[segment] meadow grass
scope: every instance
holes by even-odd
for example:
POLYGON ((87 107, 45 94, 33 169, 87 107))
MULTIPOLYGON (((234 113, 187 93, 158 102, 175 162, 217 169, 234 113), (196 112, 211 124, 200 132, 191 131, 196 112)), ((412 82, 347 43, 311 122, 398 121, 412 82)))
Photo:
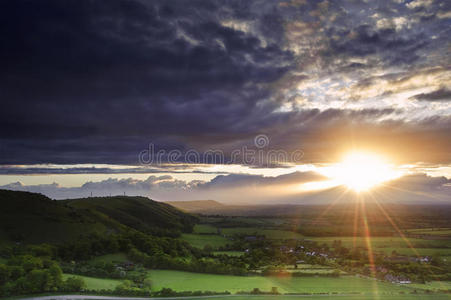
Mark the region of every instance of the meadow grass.
POLYGON ((207 245, 209 245, 213 247, 213 248, 217 248, 221 246, 225 246, 227 244, 232 242, 222 236, 216 235, 211 235, 189 234, 182 234, 181 238, 189 243, 193 246, 198 248, 202 248, 207 245))
POLYGON ((78 275, 70 274, 63 274, 63 278, 64 280, 69 277, 74 277, 81 278, 85 281, 86 285, 86 288, 90 290, 99 290, 106 289, 114 290, 117 285, 121 282, 120 280, 112 279, 97 278, 78 275))
POLYGON ((348 293, 359 292, 357 293, 376 292, 382 294, 390 294, 402 292, 408 293, 414 290, 404 286, 394 285, 390 283, 382 282, 354 276, 344 276, 336 278, 320 277, 278 277, 246 276, 216 275, 164 270, 152 270, 147 274, 152 281, 152 290, 157 291, 164 287, 170 288, 177 291, 186 291, 207 290, 220 292, 226 290, 232 293, 240 291, 250 291, 257 287, 263 291, 269 291, 273 287, 277 287, 279 292, 284 293, 348 293))

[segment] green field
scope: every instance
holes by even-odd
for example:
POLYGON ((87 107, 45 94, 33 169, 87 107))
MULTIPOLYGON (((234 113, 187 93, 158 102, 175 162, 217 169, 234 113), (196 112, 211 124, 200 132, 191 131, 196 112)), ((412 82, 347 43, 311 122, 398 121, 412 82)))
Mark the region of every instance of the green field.
MULTIPOLYGON (((373 250, 377 250, 377 248, 384 248, 388 247, 395 248, 409 248, 409 245, 411 245, 415 248, 447 248, 451 245, 451 241, 445 240, 430 240, 414 238, 390 237, 371 237, 370 242, 373 250)), ((356 247, 367 247, 367 238, 363 237, 307 237, 306 239, 318 242, 319 243, 325 243, 330 245, 336 240, 340 240, 344 247, 352 248, 355 244, 356 247)))
POLYGON ((213 247, 213 248, 217 248, 221 246, 225 246, 226 244, 231 243, 231 241, 221 236, 217 235, 210 235, 190 234, 182 234, 182 235, 181 239, 185 240, 193 246, 195 247, 202 248, 207 245, 209 245, 213 247))
POLYGON ((109 289, 114 290, 117 285, 121 282, 120 280, 112 279, 107 279, 90 277, 78 275, 68 274, 63 274, 63 278, 64 280, 69 277, 74 277, 81 278, 85 281, 86 285, 86 288, 92 290, 96 290, 109 289))
POLYGON ((410 286, 414 288, 424 289, 437 290, 451 290, 451 282, 447 281, 433 281, 425 284, 411 284, 410 286))
POLYGON ((446 236, 451 235, 451 228, 423 228, 419 229, 411 229, 407 230, 408 233, 415 234, 422 234, 431 235, 446 236))
POLYGON ((301 239, 304 237, 301 234, 294 232, 282 230, 268 229, 263 229, 256 227, 238 227, 236 228, 225 228, 221 231, 227 235, 239 234, 254 235, 263 235, 267 238, 272 239, 301 239))
MULTIPOLYGON (((248 295, 244 296, 233 296, 215 297, 214 300, 246 300, 250 299, 255 300, 292 300, 296 299, 309 300, 327 299, 360 300, 399 300, 440 300, 451 299, 449 295, 440 294, 434 295, 427 295, 423 294, 419 295, 409 294, 401 295, 397 294, 393 295, 388 295, 386 294, 381 297, 374 295, 369 294, 367 295, 313 295, 315 296, 302 295, 294 296, 296 295, 261 296, 248 295)), ((196 298, 191 298, 189 299, 195 300, 196 298)), ((196 299, 206 299, 204 298, 198 298, 196 299)))
POLYGON ((376 248, 373 250, 378 251, 382 251, 387 255, 391 255, 392 251, 396 251, 398 254, 405 255, 416 256, 414 255, 427 256, 439 255, 442 256, 451 256, 451 248, 398 248, 392 248, 389 247, 385 248, 376 248))
POLYGON ((204 224, 197 224, 194 226, 194 230, 193 233, 198 234, 216 234, 217 232, 217 228, 213 226, 204 224))
POLYGON ((273 287, 278 287, 279 292, 284 293, 330 293, 334 292, 341 293, 348 293, 357 292, 362 293, 376 291, 381 294, 390 294, 402 292, 407 293, 413 291, 408 287, 352 276, 346 276, 337 278, 317 277, 304 277, 300 278, 288 277, 239 276, 203 274, 177 271, 159 270, 151 270, 149 275, 153 285, 152 290, 157 291, 164 287, 167 287, 177 291, 189 290, 194 291, 198 290, 223 291, 227 290, 232 293, 240 291, 250 291, 256 287, 263 291, 268 291, 273 287))

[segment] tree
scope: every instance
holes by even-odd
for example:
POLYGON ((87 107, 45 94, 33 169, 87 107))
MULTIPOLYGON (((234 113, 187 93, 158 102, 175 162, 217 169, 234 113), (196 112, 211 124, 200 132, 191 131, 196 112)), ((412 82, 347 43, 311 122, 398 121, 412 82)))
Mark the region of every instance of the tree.
POLYGON ((5 265, 1 264, 0 265, 0 286, 4 284, 9 280, 11 273, 11 271, 9 267, 5 265))
POLYGON ((64 282, 62 286, 62 290, 66 292, 78 292, 82 290, 86 287, 85 281, 81 278, 73 277, 68 277, 64 282))
POLYGON ((142 285, 143 289, 151 290, 151 280, 149 278, 145 278, 143 281, 142 285))

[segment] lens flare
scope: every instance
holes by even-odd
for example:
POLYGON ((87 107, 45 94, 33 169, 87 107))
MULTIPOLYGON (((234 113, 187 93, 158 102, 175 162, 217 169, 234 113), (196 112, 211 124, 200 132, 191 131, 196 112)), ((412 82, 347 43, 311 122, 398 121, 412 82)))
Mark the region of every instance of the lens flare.
POLYGON ((375 186, 387 181, 394 179, 402 175, 399 171, 395 170, 392 165, 387 162, 382 156, 367 152, 355 151, 346 154, 341 162, 325 170, 324 174, 332 179, 339 184, 344 185, 357 192, 368 190, 375 186))

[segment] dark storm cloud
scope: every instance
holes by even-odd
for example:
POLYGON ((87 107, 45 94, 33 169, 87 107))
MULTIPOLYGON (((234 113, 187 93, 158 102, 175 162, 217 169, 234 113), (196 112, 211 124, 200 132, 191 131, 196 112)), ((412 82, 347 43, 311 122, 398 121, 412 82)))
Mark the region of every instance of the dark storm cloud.
POLYGON ((188 169, 193 165, 161 165, 156 168, 151 168, 141 167, 137 168, 133 167, 125 168, 127 167, 118 167, 114 168, 106 167, 67 167, 63 168, 55 167, 36 167, 24 166, 22 167, 5 165, 0 167, 0 175, 37 175, 41 174, 46 175, 53 174, 146 174, 165 173, 184 174, 188 173, 197 174, 227 174, 227 172, 216 171, 214 172, 195 170, 188 169))
MULTIPOLYGON (((179 2, 99 1, 9 1, 1 3, 2 25, 0 31, 5 42, 0 49, 0 59, 2 66, 0 86, 3 108, 0 113, 0 134, 4 163, 25 162, 46 162, 107 161, 113 162, 134 161, 126 155, 137 153, 150 139, 155 140, 162 136, 172 147, 183 144, 181 140, 171 139, 171 135, 178 136, 209 133, 233 132, 237 120, 246 118, 256 107, 256 103, 268 95, 268 91, 259 86, 279 78, 287 70, 292 59, 292 54, 273 43, 263 45, 258 36, 221 25, 219 17, 221 6, 214 3, 192 2, 188 7, 179 2)), ((272 108, 261 108, 264 113, 272 108)), ((165 142, 159 141, 164 148, 165 142)))
POLYGON ((366 56, 377 54, 384 63, 389 64, 410 64, 419 59, 418 51, 427 45, 425 36, 421 33, 411 36, 405 36, 398 34, 394 28, 380 29, 365 24, 351 30, 347 29, 336 30, 334 27, 329 34, 342 36, 343 38, 336 41, 332 39, 331 47, 326 51, 330 51, 330 55, 344 55, 352 57, 368 57, 366 56))
POLYGON ((364 135, 362 140, 392 143, 404 139, 410 147, 429 140, 427 150, 419 149, 417 157, 424 157, 425 152, 433 160, 450 161, 448 151, 450 137, 443 117, 413 122, 400 117, 400 109, 382 108, 330 109, 326 104, 317 108, 297 106, 295 97, 283 97, 300 83, 325 74, 357 78, 356 88, 373 85, 372 77, 377 77, 381 69, 395 66, 403 69, 395 72, 407 78, 421 68, 448 67, 443 63, 450 56, 444 47, 449 39, 449 4, 445 1, 414 1, 407 4, 384 0, 371 5, 353 1, 309 1, 297 3, 289 1, 190 1, 188 6, 184 1, 79 0, 61 1, 54 0, 40 1, 11 0, 0 3, 0 31, 3 41, 0 47, 0 102, 0 164, 27 164, 50 163, 64 164, 91 163, 137 164, 139 153, 151 143, 156 144, 156 150, 221 149, 227 154, 238 147, 252 144, 255 135, 265 133, 271 138, 270 148, 289 150, 301 149, 319 162, 337 149, 338 137, 347 140, 346 131, 364 135), (288 101, 293 102, 290 110, 283 110, 288 101))

